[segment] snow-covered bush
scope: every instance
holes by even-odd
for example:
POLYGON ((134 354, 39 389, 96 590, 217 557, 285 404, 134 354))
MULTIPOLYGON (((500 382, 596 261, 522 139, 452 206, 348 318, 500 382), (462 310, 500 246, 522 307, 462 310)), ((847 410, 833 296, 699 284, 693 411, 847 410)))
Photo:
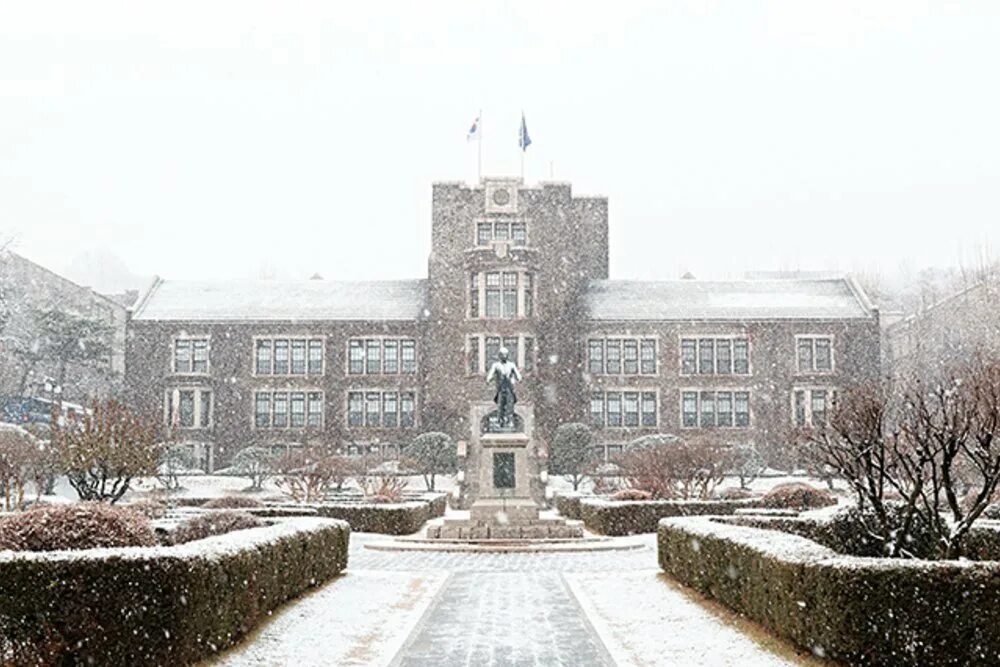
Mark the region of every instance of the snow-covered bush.
POLYGON ((612 494, 611 500, 628 501, 638 501, 649 500, 653 497, 649 492, 639 489, 629 488, 631 489, 621 489, 612 494))
POLYGON ((234 531, 260 527, 265 524, 259 519, 245 512, 223 510, 212 512, 194 517, 184 522, 168 533, 167 540, 170 544, 182 544, 209 537, 229 533, 234 531))
POLYGON ((375 498, 379 498, 378 502, 398 502, 402 500, 404 492, 408 485, 408 480, 404 477, 388 474, 371 474, 359 477, 358 482, 361 487, 366 499, 370 501, 375 498))
POLYGON ((458 460, 456 446, 449 435, 439 432, 429 432, 418 435, 403 451, 402 464, 405 469, 413 471, 423 476, 426 488, 432 492, 435 488, 435 479, 437 474, 452 474, 458 471, 458 460))
POLYGON ((709 499, 714 489, 724 478, 727 461, 726 449, 711 442, 692 438, 683 440, 671 435, 659 434, 641 437, 628 444, 620 462, 623 475, 629 486, 649 492, 654 499, 709 499))
POLYGON ((874 508, 860 509, 856 506, 845 507, 827 520, 817 523, 815 539, 841 553, 858 556, 881 557, 890 556, 889 550, 896 542, 896 532, 906 533, 898 541, 907 557, 920 558, 933 558, 936 550, 935 536, 931 528, 920 515, 913 515, 907 523, 908 513, 906 504, 901 502, 886 502, 883 507, 887 515, 881 520, 891 527, 888 544, 879 534, 874 534, 868 529, 877 521, 872 515, 874 508))
POLYGON ((285 519, 265 527, 178 546, 44 554, 0 553, 0 663, 22 665, 195 665, 235 643, 285 603, 341 573, 346 566, 350 528, 343 522, 314 518, 285 519))
POLYGON ((339 454, 322 445, 314 445, 290 451, 284 456, 275 461, 274 466, 277 486, 298 502, 315 502, 321 500, 332 489, 340 490, 348 479, 357 472, 357 465, 348 457, 339 454))
POLYGON ((161 518, 166 514, 167 508, 166 504, 153 498, 144 498, 131 502, 124 506, 127 509, 142 515, 150 519, 157 519, 161 518))
POLYGON ((195 465, 195 458, 191 447, 184 444, 171 444, 164 448, 158 464, 157 478, 166 490, 173 491, 180 489, 180 476, 190 471, 195 465))
POLYGON ((838 499, 829 492, 804 483, 796 482, 789 482, 776 485, 761 498, 762 507, 772 508, 804 510, 824 507, 836 504, 838 499))
POLYGON ((237 475, 248 477, 251 482, 250 490, 261 490, 265 481, 274 475, 275 457, 267 447, 250 446, 239 451, 233 458, 230 471, 237 475))
POLYGON ((750 489, 739 487, 730 487, 724 489, 717 494, 718 498, 724 500, 739 500, 756 497, 755 495, 750 489))
POLYGON ((235 495, 228 495, 217 498, 214 498, 204 502, 201 506, 206 509, 242 509, 263 507, 264 503, 257 499, 252 497, 235 495))
POLYGON ((340 519, 348 522, 352 530, 358 532, 369 532, 394 535, 408 535, 419 531, 427 520, 444 515, 447 496, 443 494, 430 500, 410 501, 401 502, 397 501, 375 503, 368 501, 361 503, 323 503, 309 506, 315 508, 320 516, 340 519))
MULTIPOLYGON (((737 500, 665 500, 611 501, 600 499, 581 498, 579 502, 579 512, 578 517, 591 532, 606 535, 625 535, 655 532, 660 519, 668 517, 704 515, 731 515, 738 509, 759 507, 759 499, 737 500)), ((569 518, 574 518, 569 514, 563 514, 569 518)), ((567 510, 572 511, 571 505, 567 510)))
POLYGON ((140 514, 123 507, 114 507, 100 502, 85 502, 66 505, 36 505, 27 511, 0 518, 0 550, 35 551, 75 550, 107 547, 150 546, 156 544, 156 538, 148 519, 140 514))
POLYGON ((52 445, 59 454, 68 481, 82 500, 117 502, 129 489, 134 478, 155 475, 164 444, 158 442, 156 425, 150 420, 143 419, 115 400, 110 400, 104 403, 94 403, 92 409, 80 419, 61 425, 57 422, 52 431, 52 445))

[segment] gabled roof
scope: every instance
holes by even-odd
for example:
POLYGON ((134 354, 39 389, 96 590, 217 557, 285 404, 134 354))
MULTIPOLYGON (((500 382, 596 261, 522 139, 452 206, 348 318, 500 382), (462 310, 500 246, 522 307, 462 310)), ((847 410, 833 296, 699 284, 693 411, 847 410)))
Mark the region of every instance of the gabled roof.
POLYGON ((157 278, 147 293, 137 302, 132 320, 149 321, 251 321, 328 320, 418 320, 425 309, 426 280, 374 281, 328 281, 324 280, 292 281, 253 280, 243 281, 176 281, 157 278))
POLYGON ((874 309, 861 289, 848 278, 829 279, 786 279, 713 281, 691 280, 651 281, 600 280, 591 282, 585 297, 585 303, 591 320, 625 321, 746 320, 828 319, 872 318, 874 309))

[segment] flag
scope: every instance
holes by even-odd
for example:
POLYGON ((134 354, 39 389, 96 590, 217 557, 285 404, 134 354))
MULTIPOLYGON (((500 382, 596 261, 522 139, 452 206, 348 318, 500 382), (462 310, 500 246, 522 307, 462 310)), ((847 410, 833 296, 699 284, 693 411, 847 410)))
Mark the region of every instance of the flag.
POLYGON ((474 120, 467 134, 467 141, 478 140, 480 136, 480 118, 478 115, 474 120))
POLYGON ((522 111, 522 120, 519 135, 519 147, 524 151, 526 151, 527 147, 532 143, 528 133, 524 114, 522 111))

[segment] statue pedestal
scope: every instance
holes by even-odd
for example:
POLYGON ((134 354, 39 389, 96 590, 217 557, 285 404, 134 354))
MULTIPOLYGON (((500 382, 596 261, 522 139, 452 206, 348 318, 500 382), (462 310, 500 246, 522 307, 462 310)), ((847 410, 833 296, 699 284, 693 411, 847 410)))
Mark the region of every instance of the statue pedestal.
MULTIPOLYGON (((544 495, 544 485, 540 480, 540 464, 535 445, 530 435, 530 427, 533 421, 529 406, 523 413, 524 432, 494 432, 474 434, 469 449, 465 468, 468 482, 467 499, 472 501, 469 507, 469 519, 445 519, 442 525, 430 526, 427 530, 427 538, 463 540, 579 538, 583 536, 582 524, 556 517, 543 519, 540 515, 540 502, 544 495)), ((473 405, 473 424, 487 423, 492 404, 473 405)))

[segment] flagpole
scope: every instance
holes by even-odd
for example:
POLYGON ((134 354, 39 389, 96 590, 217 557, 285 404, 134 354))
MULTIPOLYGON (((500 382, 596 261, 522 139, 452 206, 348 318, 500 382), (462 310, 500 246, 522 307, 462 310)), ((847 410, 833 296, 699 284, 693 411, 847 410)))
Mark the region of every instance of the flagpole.
POLYGON ((478 176, 479 182, 482 182, 482 158, 483 126, 482 111, 480 108, 479 113, 479 132, 477 152, 478 154, 478 176))

